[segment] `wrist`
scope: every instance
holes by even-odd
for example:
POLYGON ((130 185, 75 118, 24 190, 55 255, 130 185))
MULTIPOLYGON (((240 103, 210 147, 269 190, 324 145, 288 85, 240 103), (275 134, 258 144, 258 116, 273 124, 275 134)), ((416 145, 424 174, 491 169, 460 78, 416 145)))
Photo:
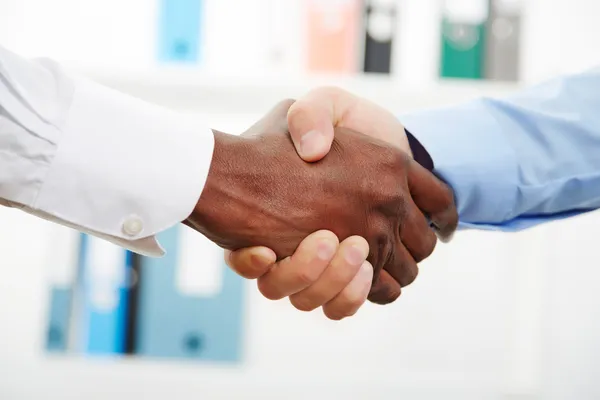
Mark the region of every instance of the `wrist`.
POLYGON ((214 130, 214 146, 213 155, 206 182, 195 207, 192 213, 183 223, 200 232, 211 240, 222 246, 227 246, 221 240, 221 235, 216 235, 216 231, 227 225, 243 207, 238 206, 239 200, 244 198, 244 194, 238 193, 244 188, 238 183, 243 172, 240 168, 247 167, 249 162, 248 151, 248 139, 214 130))

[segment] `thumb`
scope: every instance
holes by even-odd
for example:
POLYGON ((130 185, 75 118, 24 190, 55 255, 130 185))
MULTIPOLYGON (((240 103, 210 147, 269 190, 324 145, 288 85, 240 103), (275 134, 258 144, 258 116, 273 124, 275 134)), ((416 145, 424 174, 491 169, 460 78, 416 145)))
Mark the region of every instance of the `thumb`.
POLYGON ((325 87, 313 90, 298 100, 289 108, 287 116, 290 134, 298 153, 303 160, 310 162, 321 160, 329 152, 334 138, 334 128, 353 102, 354 96, 342 89, 325 87))

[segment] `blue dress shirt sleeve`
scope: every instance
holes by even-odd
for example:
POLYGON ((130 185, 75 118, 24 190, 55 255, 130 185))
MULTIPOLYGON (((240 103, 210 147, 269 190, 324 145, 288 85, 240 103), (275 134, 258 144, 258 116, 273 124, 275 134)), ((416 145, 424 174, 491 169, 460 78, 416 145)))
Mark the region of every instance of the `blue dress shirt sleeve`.
POLYGON ((448 183, 454 190, 462 228, 471 228, 505 230, 520 230, 547 221, 571 216, 600 207, 600 67, 579 74, 562 77, 530 88, 503 99, 483 98, 457 106, 419 112, 399 117, 401 122, 417 138, 433 159, 435 173, 448 183))

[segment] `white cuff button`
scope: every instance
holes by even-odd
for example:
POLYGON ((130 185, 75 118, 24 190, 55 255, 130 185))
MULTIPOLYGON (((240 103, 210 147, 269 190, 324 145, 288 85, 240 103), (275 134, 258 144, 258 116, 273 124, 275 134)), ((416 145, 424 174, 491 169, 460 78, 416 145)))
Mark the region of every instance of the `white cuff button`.
POLYGON ((122 228, 124 233, 129 236, 135 236, 139 235, 142 231, 143 229, 143 225, 142 221, 139 217, 135 216, 134 216, 127 218, 127 219, 124 223, 122 228))

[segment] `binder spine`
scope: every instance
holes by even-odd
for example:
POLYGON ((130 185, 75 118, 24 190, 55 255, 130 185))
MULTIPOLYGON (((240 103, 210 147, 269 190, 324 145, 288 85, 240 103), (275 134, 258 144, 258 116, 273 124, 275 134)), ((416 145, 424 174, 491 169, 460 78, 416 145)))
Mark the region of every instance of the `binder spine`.
POLYGON ((499 81, 509 81, 514 82, 519 80, 520 64, 520 50, 521 20, 522 2, 519 0, 491 0, 490 9, 490 16, 487 26, 486 60, 485 65, 485 78, 490 80, 499 81))
POLYGON ((50 352, 58 352, 62 353, 68 351, 68 339, 69 327, 71 320, 71 309, 72 293, 70 288, 58 288, 54 287, 51 292, 48 329, 46 335, 46 350, 50 352))
POLYGON ((486 33, 486 25, 489 15, 488 0, 445 0, 442 21, 441 57, 440 76, 444 78, 455 78, 484 79, 484 68, 486 33))
POLYGON ((125 336, 124 353, 129 354, 135 354, 137 351, 137 343, 136 341, 138 325, 139 295, 139 284, 141 272, 141 264, 142 256, 136 253, 128 252, 127 257, 128 272, 127 277, 128 289, 127 296, 126 329, 125 336))
MULTIPOLYGON (((160 233, 158 238, 168 254, 161 258, 142 257, 142 273, 140 281, 140 297, 137 336, 137 354, 145 357, 191 359, 222 362, 236 362, 240 360, 242 351, 243 325, 243 296, 244 280, 224 265, 222 257, 218 260, 222 277, 222 283, 217 293, 210 289, 205 295, 191 294, 187 291, 181 291, 177 282, 177 269, 182 261, 180 249, 182 230, 190 228, 179 226, 160 233)), ((206 265, 212 257, 208 256, 195 259, 193 267, 210 269, 213 265, 206 265)), ((213 251, 223 251, 214 246, 213 251)), ((191 262, 191 258, 186 259, 191 262)))
POLYGON ((159 61, 169 63, 199 63, 201 55, 200 50, 202 38, 201 34, 202 0, 161 0, 159 7, 158 50, 158 55, 159 61))
POLYGON ((365 10, 365 24, 364 61, 363 70, 367 73, 375 73, 390 74, 392 69, 392 58, 395 39, 396 26, 398 19, 398 10, 394 1, 375 1, 371 0, 366 3, 365 10))
POLYGON ((82 287, 82 305, 80 323, 80 345, 83 352, 90 355, 112 355, 124 353, 125 343, 128 291, 125 283, 127 254, 123 249, 104 240, 89 236, 83 234, 81 247, 82 277, 80 283, 82 287))
POLYGON ((357 0, 305 0, 307 16, 307 68, 309 72, 326 73, 356 73, 359 67, 357 50, 360 34, 359 29, 361 14, 361 3, 357 0))
POLYGON ((45 343, 46 351, 62 353, 69 351, 71 338, 72 315, 75 281, 77 273, 77 251, 79 234, 72 230, 61 226, 55 226, 51 231, 51 235, 48 245, 48 251, 45 258, 48 264, 47 268, 50 273, 49 279, 50 295, 45 343))

